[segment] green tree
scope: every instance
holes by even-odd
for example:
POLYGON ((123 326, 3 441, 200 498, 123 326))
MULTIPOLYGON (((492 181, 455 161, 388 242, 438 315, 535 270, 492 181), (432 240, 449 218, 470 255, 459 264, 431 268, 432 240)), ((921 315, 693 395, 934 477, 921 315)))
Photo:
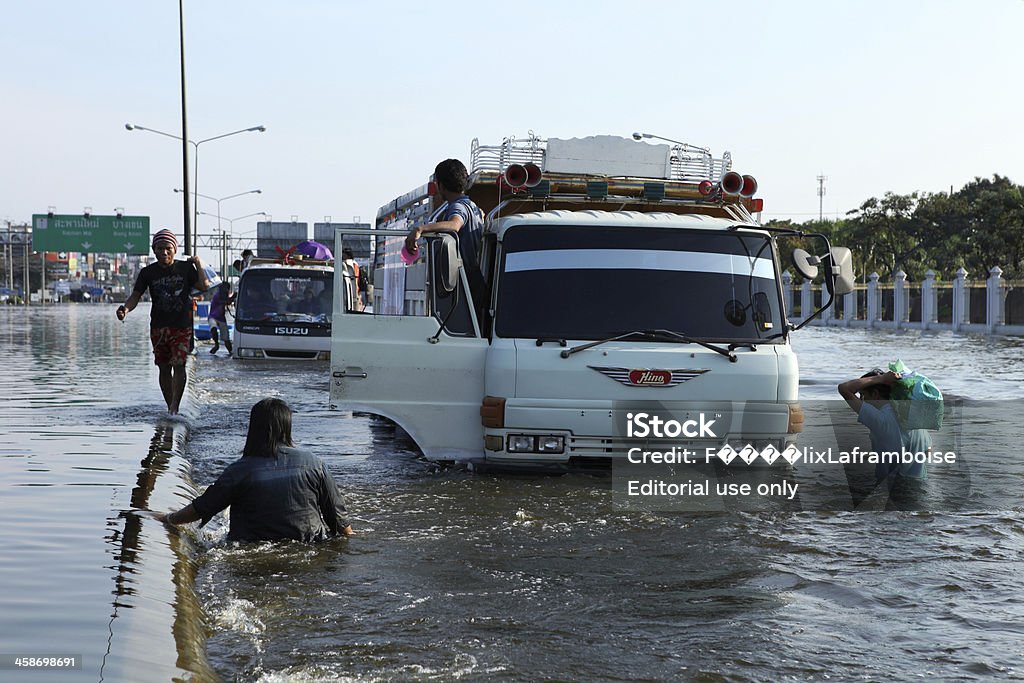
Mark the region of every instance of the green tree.
POLYGON ((863 263, 868 272, 878 272, 883 279, 891 278, 897 270, 902 269, 914 280, 924 274, 908 271, 908 256, 915 254, 916 240, 913 217, 919 201, 917 193, 901 196, 888 191, 882 199, 870 198, 857 209, 849 212, 848 247, 855 252, 861 252, 863 263))
POLYGON ((977 178, 954 193, 914 193, 902 196, 888 191, 881 199, 872 197, 847 214, 848 219, 833 221, 809 221, 792 227, 808 232, 820 232, 827 235, 832 243, 850 248, 853 253, 855 271, 861 280, 874 271, 884 280, 890 279, 897 270, 903 270, 912 281, 920 281, 930 268, 941 278, 949 279, 959 267, 964 267, 972 278, 982 279, 988 276, 991 267, 999 265, 1007 279, 1024 279, 1024 189, 999 174, 989 179, 977 178))

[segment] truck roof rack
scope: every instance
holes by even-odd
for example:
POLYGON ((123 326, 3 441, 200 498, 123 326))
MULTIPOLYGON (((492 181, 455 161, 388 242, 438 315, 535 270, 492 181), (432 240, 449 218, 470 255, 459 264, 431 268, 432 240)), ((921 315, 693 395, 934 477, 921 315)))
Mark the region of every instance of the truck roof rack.
MULTIPOLYGON (((599 136, 568 140, 540 138, 531 132, 526 139, 506 138, 499 145, 480 145, 478 138, 472 141, 470 159, 471 188, 466 192, 485 213, 534 210, 587 208, 651 210, 712 215, 754 223, 751 214, 762 211, 764 201, 752 198, 758 184, 752 176, 743 176, 733 171, 731 154, 727 152, 715 159, 709 150, 686 143, 652 145, 614 136, 599 136)), ((377 222, 380 226, 404 217, 410 226, 426 221, 435 208, 432 181, 402 195, 378 210, 377 222)))
MULTIPOLYGON (((505 138, 500 145, 481 145, 478 139, 472 140, 469 173, 488 171, 504 172, 511 164, 535 163, 542 170, 547 170, 546 161, 549 142, 564 142, 557 139, 551 141, 541 138, 530 131, 526 139, 511 137, 505 138)), ((698 182, 702 180, 718 181, 732 166, 731 154, 725 151, 720 159, 715 159, 708 149, 684 143, 675 143, 671 145, 648 145, 648 147, 667 148, 669 165, 667 174, 662 175, 659 179, 698 182)), ((582 144, 594 138, 585 138, 577 141, 582 144)), ((597 136, 597 138, 611 138, 614 136, 597 136)), ((625 140, 630 146, 636 143, 625 140)), ((574 140, 565 142, 578 142, 574 140)))

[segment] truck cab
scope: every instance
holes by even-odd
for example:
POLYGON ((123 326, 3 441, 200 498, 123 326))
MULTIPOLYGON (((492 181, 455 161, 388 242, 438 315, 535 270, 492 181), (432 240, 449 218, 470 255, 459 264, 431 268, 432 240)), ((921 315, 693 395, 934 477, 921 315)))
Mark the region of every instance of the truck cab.
MULTIPOLYGON (((411 436, 427 458, 499 465, 560 468, 622 458, 634 443, 638 415, 672 417, 681 425, 705 425, 682 434, 646 433, 645 444, 685 442, 699 450, 741 440, 758 448, 791 444, 803 421, 796 399, 799 375, 782 293, 777 234, 760 226, 750 211, 760 209, 755 179, 732 172, 730 155, 715 160, 707 150, 679 143, 672 147, 601 136, 573 140, 508 139, 491 148, 472 143, 470 198, 487 214, 480 261, 487 287, 482 302, 472 298, 454 234, 429 234, 411 264, 402 260, 402 244, 410 227, 432 220, 440 210, 429 184, 398 197, 379 211, 373 314, 335 311, 344 321, 332 333, 331 407, 375 413, 393 420, 411 436)), ((828 261, 833 286, 853 275, 828 261)), ((335 297, 345 297, 339 281, 335 297)))
POLYGON ((333 261, 325 261, 257 258, 252 260, 240 276, 235 307, 234 357, 241 359, 282 360, 328 360, 330 354, 332 321, 334 312, 334 283, 335 271, 333 261))

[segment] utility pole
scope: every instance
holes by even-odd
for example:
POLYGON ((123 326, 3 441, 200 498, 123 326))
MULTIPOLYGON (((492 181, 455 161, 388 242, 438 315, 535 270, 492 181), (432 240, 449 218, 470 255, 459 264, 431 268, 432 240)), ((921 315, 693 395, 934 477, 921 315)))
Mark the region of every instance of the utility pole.
POLYGON ((221 231, 221 279, 226 282, 228 277, 228 271, 229 237, 227 231, 221 231))
POLYGON ((823 221, 823 198, 826 192, 825 183, 828 179, 828 177, 824 175, 817 175, 818 186, 817 193, 819 197, 819 223, 823 221))
POLYGON ((193 218, 190 202, 189 181, 189 160, 186 99, 184 28, 183 0, 179 0, 180 65, 181 71, 181 106, 182 126, 183 182, 183 201, 184 255, 193 255, 192 243, 193 227, 191 223, 193 218))
POLYGON ((24 268, 23 281, 24 303, 27 307, 31 305, 30 269, 28 242, 29 236, 26 229, 23 242, 23 264, 24 268))
POLYGON ((11 221, 5 219, 6 231, 4 245, 4 253, 5 275, 4 280, 5 284, 8 288, 13 289, 13 245, 11 245, 11 221))

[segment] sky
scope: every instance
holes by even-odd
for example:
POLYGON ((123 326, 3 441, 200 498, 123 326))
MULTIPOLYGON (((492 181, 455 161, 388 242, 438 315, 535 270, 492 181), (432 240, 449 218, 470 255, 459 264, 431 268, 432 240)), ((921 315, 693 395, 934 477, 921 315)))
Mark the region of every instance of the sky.
MULTIPOLYGON (((1024 137, 1018 131, 1023 113, 1023 0, 949 0, 826 2, 819 0, 731 0, 728 4, 682 0, 518 0, 514 3, 315 0, 184 0, 188 138, 196 141, 263 124, 266 132, 244 133, 199 144, 198 192, 214 199, 261 189, 219 202, 224 228, 241 237, 254 237, 258 211, 286 221, 372 221, 380 205, 426 182, 438 160, 455 156, 468 163, 471 140, 498 145, 504 137, 566 138, 646 132, 732 154, 734 170, 757 177, 765 219, 811 220, 819 216, 818 176, 827 176, 821 209, 826 217, 836 218, 885 193, 948 192, 976 178, 999 174, 1024 183, 1024 137)), ((0 40, 6 55, 0 98, 0 219, 23 224, 52 205, 58 214, 94 213, 150 216, 152 232, 167 226, 182 235, 182 147, 175 139, 124 127, 128 123, 181 135, 181 105, 178 3, 173 0, 37 0, 2 0, 0 40)), ((216 232, 218 203, 199 196, 198 236, 216 232)), ((213 251, 199 253, 219 264, 213 251)))

